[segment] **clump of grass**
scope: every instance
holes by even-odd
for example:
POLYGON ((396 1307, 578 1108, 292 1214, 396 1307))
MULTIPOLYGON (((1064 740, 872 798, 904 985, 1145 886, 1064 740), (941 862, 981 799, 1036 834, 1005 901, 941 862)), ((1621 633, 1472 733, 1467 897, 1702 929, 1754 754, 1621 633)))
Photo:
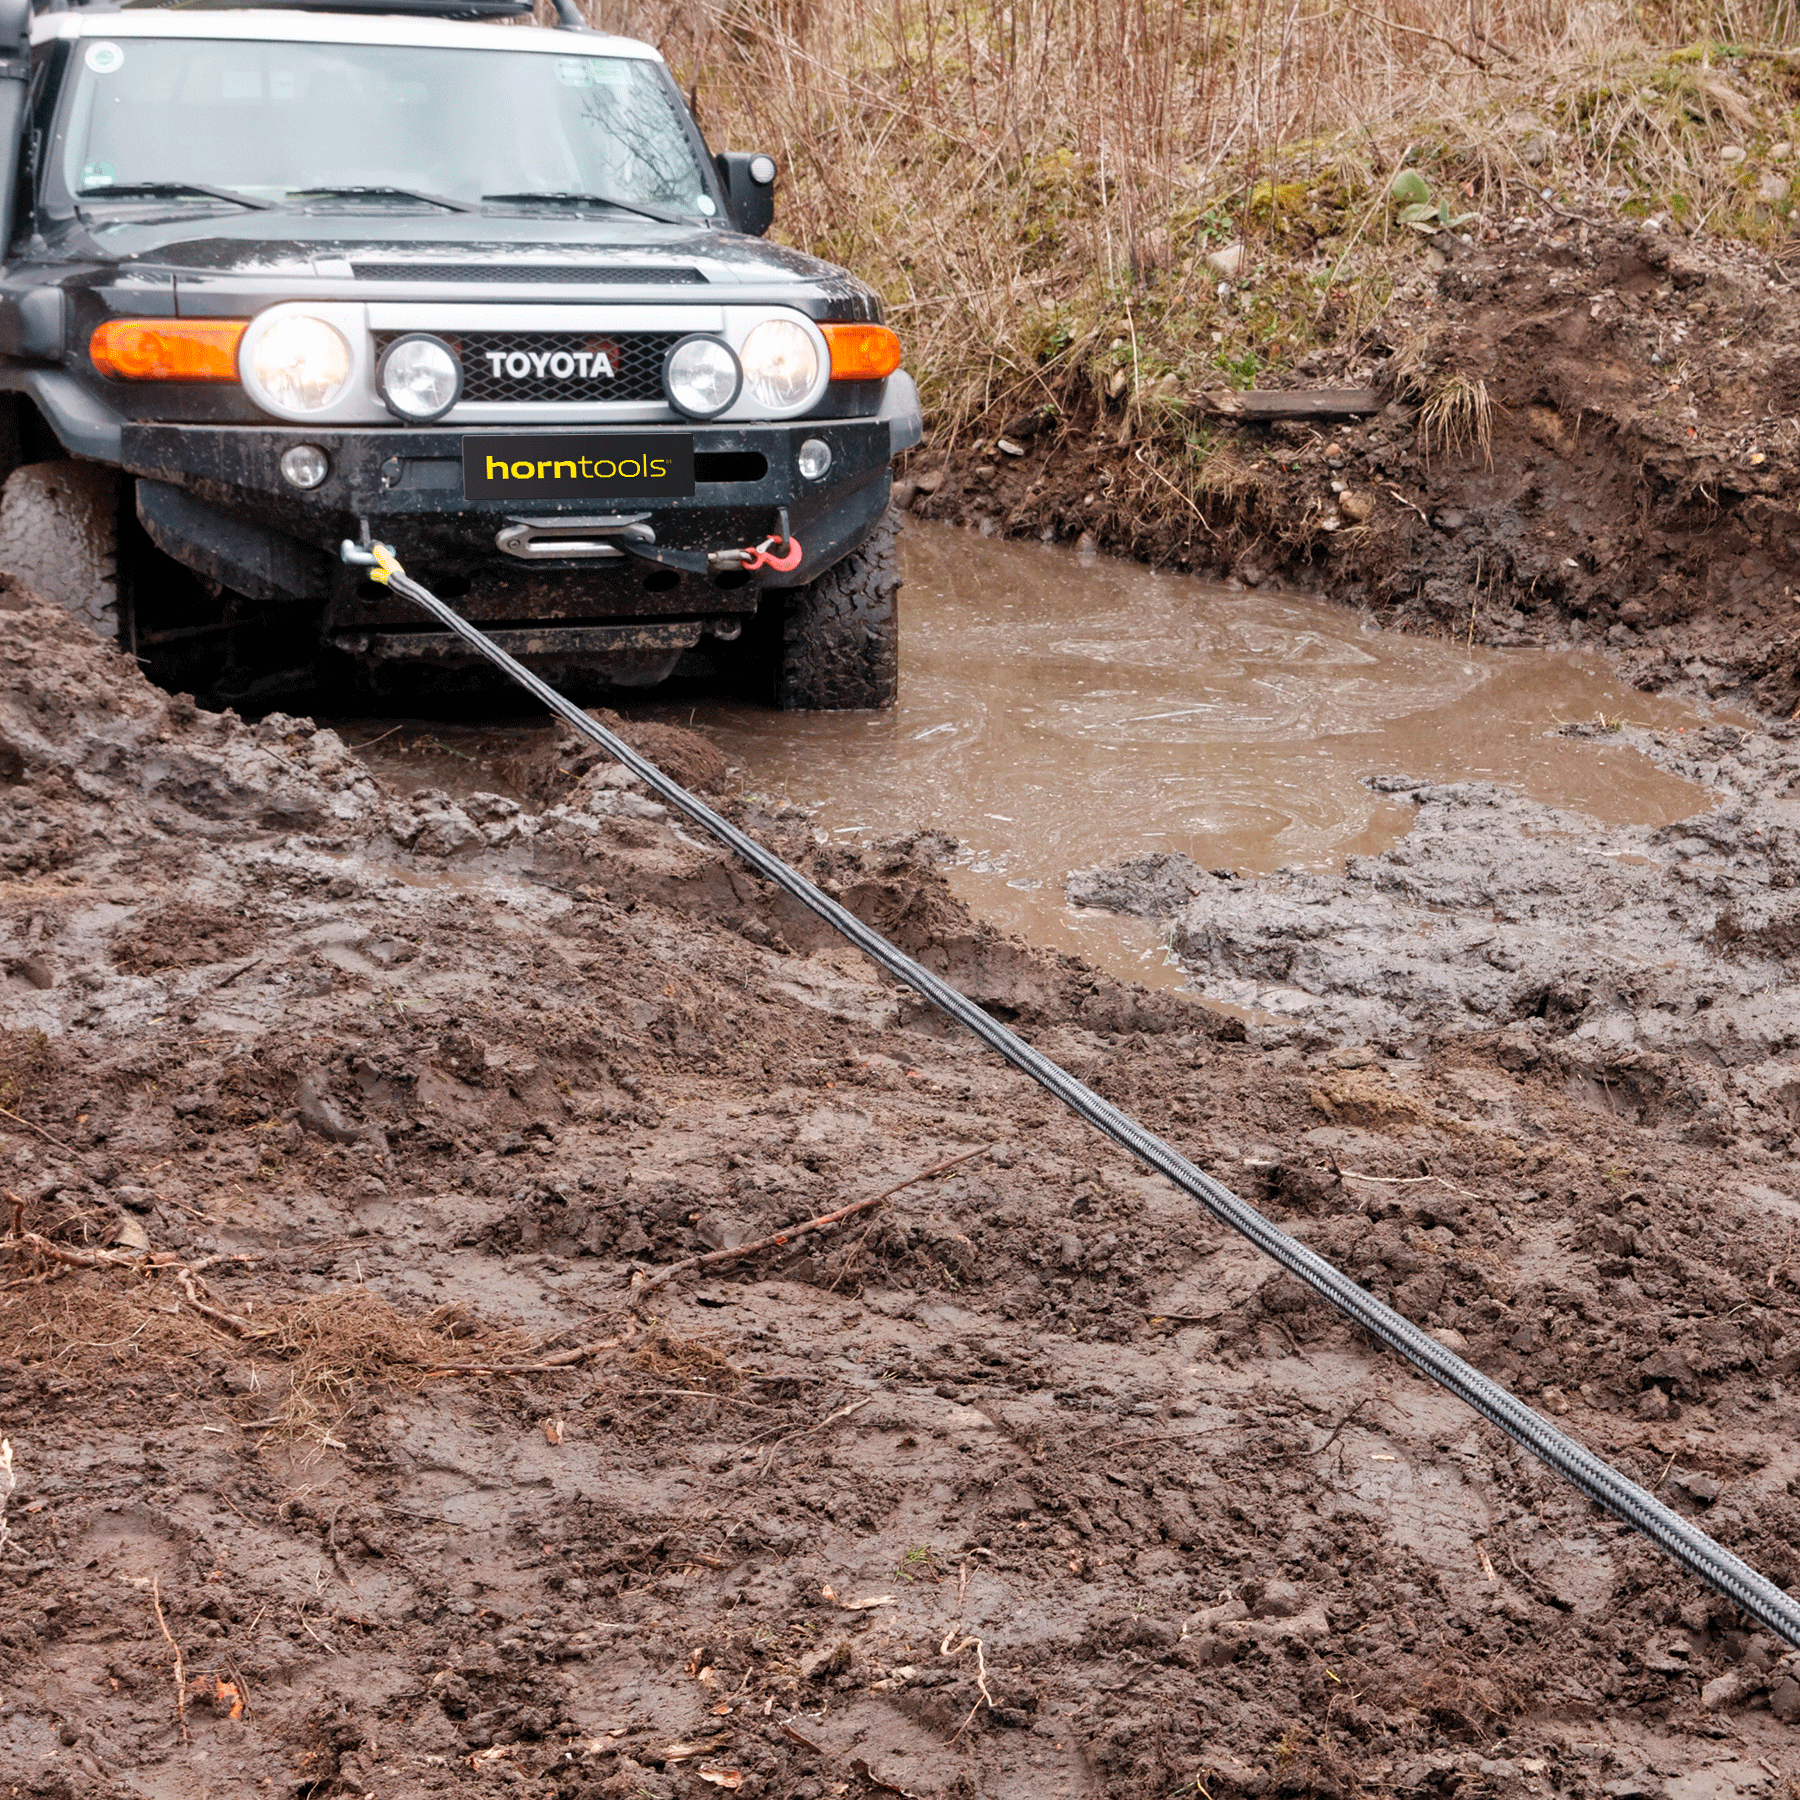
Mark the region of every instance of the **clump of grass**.
POLYGON ((1491 468, 1491 450, 1493 405, 1484 380, 1451 373, 1433 383, 1418 412, 1418 432, 1427 461, 1435 448, 1440 453, 1453 454, 1470 447, 1478 448, 1491 468))
POLYGON ((912 1547, 904 1555, 894 1570, 895 1578, 910 1583, 924 1581, 935 1583, 943 1578, 946 1572, 938 1550, 934 1545, 925 1544, 912 1547))

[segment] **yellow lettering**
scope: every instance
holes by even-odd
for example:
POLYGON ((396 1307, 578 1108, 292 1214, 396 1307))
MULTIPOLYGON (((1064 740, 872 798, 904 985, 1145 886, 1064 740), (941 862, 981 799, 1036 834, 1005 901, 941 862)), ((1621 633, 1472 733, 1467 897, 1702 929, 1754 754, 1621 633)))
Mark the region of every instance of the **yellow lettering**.
POLYGON ((643 465, 641 459, 634 459, 620 465, 620 475, 630 477, 640 477, 643 473, 643 465))
POLYGON ((553 464, 553 476, 557 478, 563 478, 563 471, 568 470, 568 479, 574 479, 576 475, 576 464, 572 461, 558 461, 553 464))
POLYGON ((652 459, 649 465, 648 472, 652 478, 662 478, 668 474, 668 465, 665 459, 652 459))
POLYGON ((620 472, 617 462, 596 460, 595 465, 596 478, 603 480, 616 478, 620 472))
POLYGON ((513 478, 521 480, 531 480, 534 471, 531 462, 519 462, 512 465, 511 470, 513 478))
POLYGON ((491 455, 486 458, 486 477, 490 480, 508 478, 509 473, 508 466, 491 455))
POLYGON ((536 463, 536 468, 539 478, 543 478, 546 470, 551 467, 551 463, 547 460, 536 463))

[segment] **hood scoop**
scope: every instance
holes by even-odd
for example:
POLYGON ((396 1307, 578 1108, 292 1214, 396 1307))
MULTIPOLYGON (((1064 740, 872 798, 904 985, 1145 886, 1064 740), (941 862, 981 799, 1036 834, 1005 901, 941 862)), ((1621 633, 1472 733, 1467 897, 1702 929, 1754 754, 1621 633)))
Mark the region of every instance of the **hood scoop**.
POLYGON ((663 285, 705 283, 706 277, 695 267, 683 266, 502 262, 357 261, 349 265, 356 279, 391 282, 615 285, 620 284, 663 285))

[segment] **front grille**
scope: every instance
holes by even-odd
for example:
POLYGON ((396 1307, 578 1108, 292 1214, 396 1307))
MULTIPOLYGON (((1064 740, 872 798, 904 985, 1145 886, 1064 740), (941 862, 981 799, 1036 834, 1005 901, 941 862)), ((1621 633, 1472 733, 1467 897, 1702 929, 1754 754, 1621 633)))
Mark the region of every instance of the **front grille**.
POLYGON ((353 265, 355 277, 363 280, 469 283, 489 282, 598 285, 653 285, 702 283, 705 279, 697 268, 688 267, 627 266, 517 263, 360 262, 353 265))
MULTIPOLYGON (((464 402, 545 403, 663 401, 662 366, 668 349, 686 334, 673 332, 497 332, 441 333, 459 351, 464 367, 464 402)), ((377 357, 404 332, 388 331, 374 335, 377 357)))

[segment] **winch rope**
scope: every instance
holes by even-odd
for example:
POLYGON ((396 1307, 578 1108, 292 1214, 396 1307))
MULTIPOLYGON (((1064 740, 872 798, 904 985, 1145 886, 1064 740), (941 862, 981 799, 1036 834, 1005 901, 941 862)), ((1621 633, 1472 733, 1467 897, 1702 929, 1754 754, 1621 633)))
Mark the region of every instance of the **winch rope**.
POLYGON ((915 990, 1139 1161, 1168 1179, 1338 1310, 1512 1438, 1521 1447, 1792 1646, 1800 1647, 1800 1603, 1739 1558, 1277 1226, 1150 1131, 1055 1064, 954 988, 908 956, 765 847, 726 820, 503 650, 404 571, 388 546, 344 543, 343 556, 430 615, 771 884, 789 894, 901 982, 915 990))

